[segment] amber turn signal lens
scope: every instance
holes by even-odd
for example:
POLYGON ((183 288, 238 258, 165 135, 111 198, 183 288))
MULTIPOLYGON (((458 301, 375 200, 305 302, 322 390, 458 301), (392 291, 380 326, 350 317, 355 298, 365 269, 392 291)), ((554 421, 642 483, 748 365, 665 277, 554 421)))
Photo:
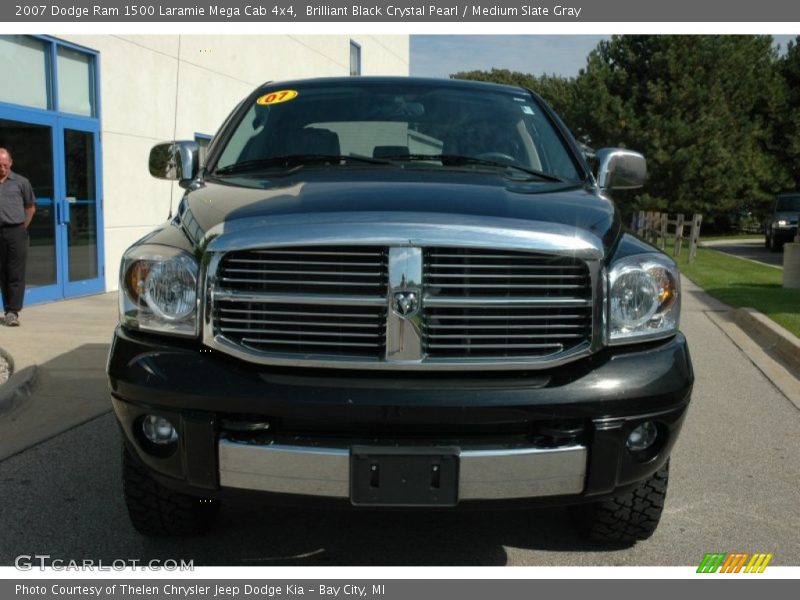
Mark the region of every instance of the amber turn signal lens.
POLYGON ((144 305, 143 297, 145 290, 145 282, 151 268, 151 264, 149 261, 139 260, 130 265, 125 278, 128 293, 131 299, 140 305, 144 305))

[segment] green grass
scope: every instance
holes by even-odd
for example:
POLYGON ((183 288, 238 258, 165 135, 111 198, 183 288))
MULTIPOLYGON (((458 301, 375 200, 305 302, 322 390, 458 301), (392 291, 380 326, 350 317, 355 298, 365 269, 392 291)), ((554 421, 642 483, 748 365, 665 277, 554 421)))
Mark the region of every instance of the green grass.
MULTIPOLYGON (((678 262, 682 273, 712 296, 725 303, 734 307, 753 307, 800 338, 800 289, 783 289, 782 284, 782 270, 748 261, 708 248, 698 248, 695 262, 689 266, 687 262, 688 251, 686 242, 678 262)), ((671 255, 673 248, 667 247, 667 253, 671 255)))

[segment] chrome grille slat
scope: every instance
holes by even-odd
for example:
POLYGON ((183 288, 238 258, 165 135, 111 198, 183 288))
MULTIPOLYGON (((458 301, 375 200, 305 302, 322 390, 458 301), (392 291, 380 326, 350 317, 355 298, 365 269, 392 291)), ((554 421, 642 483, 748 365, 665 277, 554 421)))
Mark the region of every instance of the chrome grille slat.
MULTIPOLYGON (((355 287, 363 287, 365 283, 353 282, 330 281, 301 279, 295 280, 266 279, 263 281, 256 281, 249 279, 223 277, 219 279, 226 283, 262 283, 265 285, 291 285, 316 286, 332 286, 355 287)), ((303 273, 298 273, 299 277, 303 273)))
POLYGON ((586 288, 582 285, 566 284, 472 284, 452 284, 430 283, 428 285, 433 288, 455 289, 462 290, 466 287, 470 289, 497 289, 501 287, 506 290, 513 290, 517 289, 530 290, 550 290, 554 289, 567 290, 576 290, 586 288))
POLYGON ((538 340, 541 339, 551 339, 555 338, 559 339, 582 338, 586 336, 572 333, 554 334, 537 334, 533 335, 529 334, 474 334, 470 333, 457 335, 445 334, 436 334, 436 340, 459 339, 468 339, 471 345, 475 345, 474 340, 490 339, 494 340, 509 339, 529 339, 533 337, 538 340))
MULTIPOLYGON (((525 324, 505 325, 491 325, 479 324, 481 325, 469 324, 469 330, 479 329, 488 330, 521 330, 542 329, 546 330, 561 329, 585 329, 585 325, 556 324, 536 325, 525 324)), ((454 325, 430 325, 426 325, 426 330, 464 330, 464 324, 454 325)))
MULTIPOLYGON (((480 349, 488 350, 521 349, 554 349, 560 351, 564 348, 562 344, 484 344, 479 346, 480 349)), ((463 345, 455 344, 443 344, 433 343, 428 345, 430 349, 455 349, 459 350, 463 349, 463 345)))
POLYGON ((379 344, 332 341, 328 342, 317 340, 312 341, 284 340, 253 338, 242 337, 241 341, 246 344, 277 345, 317 346, 339 347, 358 348, 380 348, 379 344))
POLYGON ((327 337, 350 338, 376 338, 376 333, 356 333, 340 331, 338 332, 311 330, 306 329, 291 331, 292 330, 270 329, 246 328, 227 327, 223 326, 219 330, 224 333, 238 333, 261 334, 271 335, 276 334, 298 337, 327 337))
MULTIPOLYGON (((242 319, 236 319, 225 317, 224 320, 225 323, 243 323, 259 325, 275 325, 296 326, 301 325, 306 326, 342 328, 342 324, 338 323, 326 322, 297 321, 281 320, 242 319)), ((356 328, 375 328, 376 325, 348 322, 345 326, 356 328)))
POLYGON ((433 274, 427 273, 431 279, 438 279, 442 278, 449 279, 570 279, 585 280, 586 276, 582 274, 578 275, 567 274, 551 275, 525 274, 510 274, 506 275, 488 274, 482 273, 478 274, 462 273, 433 274))
MULTIPOLYGON (((494 252, 481 253, 472 249, 466 248, 467 252, 455 253, 444 253, 433 250, 426 253, 433 259, 448 258, 464 259, 466 255, 471 259, 490 259, 495 260, 499 259, 508 260, 530 260, 532 253, 526 253, 516 252, 512 253, 494 252)), ((548 256, 547 258, 551 260, 561 258, 559 257, 548 256)))
POLYGON ((349 318, 369 318, 373 315, 366 313, 343 313, 343 314, 332 312, 285 311, 273 310, 260 310, 256 309, 250 310, 241 309, 223 308, 219 312, 223 313, 277 315, 292 317, 324 317, 349 318))
POLYGON ((289 260, 255 259, 227 259, 231 262, 251 264, 288 265, 296 265, 301 264, 305 265, 324 266, 349 267, 353 266, 362 267, 370 267, 377 268, 381 266, 381 262, 357 262, 319 261, 303 259, 289 260))
POLYGON ((273 303, 332 306, 386 306, 386 298, 381 296, 341 295, 320 294, 256 293, 233 292, 218 290, 215 294, 215 300, 225 300, 235 302, 243 302, 250 303, 254 302, 273 303))
POLYGON ((293 249, 289 250, 273 249, 269 249, 267 250, 254 250, 252 253, 262 255, 266 254, 287 255, 307 255, 334 256, 373 256, 374 252, 365 251, 361 252, 353 251, 344 251, 332 250, 328 251, 322 250, 311 250, 293 249))
POLYGON ((538 307, 551 308, 574 307, 589 307, 593 304, 590 299, 572 298, 526 297, 487 297, 483 296, 461 297, 440 296, 426 295, 423 304, 428 307, 461 307, 472 306, 476 307, 491 306, 500 306, 512 308, 525 307, 537 308, 538 307))
MULTIPOLYGON (((437 263, 436 267, 438 270, 447 269, 459 269, 464 270, 468 268, 469 270, 480 269, 524 270, 529 270, 533 271, 551 269, 552 267, 545 265, 509 264, 502 264, 492 263, 488 264, 472 263, 467 268, 463 264, 455 263, 437 263)), ((568 271, 577 270, 584 270, 579 266, 563 266, 559 269, 568 271)))
POLYGON ((276 274, 281 275, 293 274, 312 275, 330 275, 334 274, 338 276, 373 277, 378 277, 382 274, 378 271, 368 272, 337 272, 333 273, 326 271, 301 271, 279 270, 269 269, 271 270, 255 269, 236 269, 230 268, 225 271, 229 273, 255 274, 266 275, 276 274))
MULTIPOLYGON (((538 315, 520 314, 516 315, 511 313, 499 315, 471 315, 468 320, 473 321, 501 320, 508 321, 519 319, 528 320, 551 320, 554 318, 550 315, 538 315)), ((573 319, 586 319, 586 314, 577 314, 573 315, 567 314, 560 314, 558 320, 573 319)), ((464 317, 460 315, 437 315, 436 320, 464 320, 464 317)))

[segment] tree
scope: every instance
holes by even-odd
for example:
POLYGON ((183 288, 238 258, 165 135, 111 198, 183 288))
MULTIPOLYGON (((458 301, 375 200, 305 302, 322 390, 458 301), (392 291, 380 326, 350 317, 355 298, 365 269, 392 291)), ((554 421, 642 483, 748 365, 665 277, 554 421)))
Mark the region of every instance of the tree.
POLYGON ((775 131, 776 135, 775 145, 779 156, 788 173, 790 181, 786 189, 800 190, 800 35, 794 41, 789 43, 786 54, 779 61, 778 68, 786 88, 786 102, 778 118, 778 123, 775 131))
POLYGON ((703 212, 706 223, 725 226, 738 210, 766 205, 772 194, 786 185, 790 177, 776 154, 772 125, 785 103, 785 85, 777 69, 777 53, 769 36, 616 36, 599 44, 576 80, 575 129, 593 146, 626 146, 642 151, 648 157, 650 179, 635 208, 655 208, 672 212, 703 212))
POLYGON ((620 195, 626 210, 657 209, 671 212, 704 213, 704 223, 724 229, 740 210, 763 210, 777 191, 800 186, 800 37, 780 59, 771 36, 668 35, 615 36, 599 43, 576 78, 531 75, 499 69, 458 73, 452 77, 521 85, 540 93, 564 119, 580 141, 592 147, 622 146, 638 150, 647 156, 650 179, 641 193, 620 195))

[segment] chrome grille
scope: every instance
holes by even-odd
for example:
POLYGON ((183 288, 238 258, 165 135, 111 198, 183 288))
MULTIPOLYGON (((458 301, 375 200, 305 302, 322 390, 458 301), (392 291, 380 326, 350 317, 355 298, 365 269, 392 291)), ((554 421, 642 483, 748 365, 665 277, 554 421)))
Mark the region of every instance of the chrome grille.
POLYGON ((590 340, 592 324, 591 279, 586 262, 574 258, 522 252, 467 249, 430 248, 424 252, 424 283, 427 294, 424 315, 424 342, 427 355, 434 358, 521 357, 541 357, 562 353, 590 340))
POLYGON ((552 256, 520 252, 467 249, 448 249, 432 248, 425 251, 424 283, 429 294, 434 295, 460 296, 525 297, 570 297, 589 298, 591 291, 589 272, 584 262, 570 257, 552 256))
POLYGON ((232 290, 283 293, 385 294, 387 274, 385 249, 380 247, 355 247, 288 248, 229 252, 224 258, 220 266, 219 282, 224 288, 232 290))
POLYGON ((246 348, 261 352, 346 355, 377 357, 382 356, 385 343, 386 308, 382 307, 336 306, 334 311, 331 307, 308 304, 284 304, 267 301, 255 302, 251 301, 219 300, 215 307, 215 327, 218 333, 246 348))
POLYGON ((572 256, 514 250, 468 248, 389 246, 341 246, 285 247, 231 251, 215 255, 209 267, 208 341, 211 345, 249 360, 266 364, 393 368, 467 368, 478 363, 491 368, 527 368, 559 364, 590 352, 597 307, 592 287, 600 266, 572 256), (397 295, 417 294, 420 309, 412 314, 398 313, 397 295))
POLYGON ((215 284, 213 315, 215 333, 243 348, 260 353, 340 356, 378 360, 384 355, 386 314, 387 264, 385 247, 304 247, 227 252, 219 263, 215 284))

